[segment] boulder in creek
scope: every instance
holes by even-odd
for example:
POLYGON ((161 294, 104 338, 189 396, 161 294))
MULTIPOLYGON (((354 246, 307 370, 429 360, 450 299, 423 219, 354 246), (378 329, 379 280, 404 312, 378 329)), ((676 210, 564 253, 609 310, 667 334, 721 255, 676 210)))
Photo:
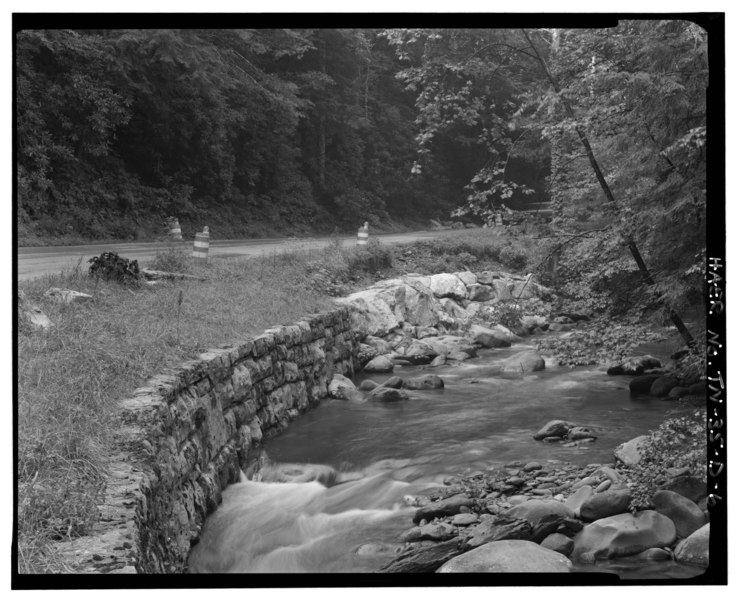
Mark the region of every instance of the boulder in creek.
POLYGON ((418 509, 413 517, 413 521, 416 525, 423 519, 429 521, 437 517, 452 516, 461 512, 463 507, 469 507, 474 506, 474 501, 464 494, 457 494, 447 498, 431 503, 418 509))
POLYGON ((708 567, 709 561, 709 548, 710 524, 707 523, 678 544, 675 550, 675 561, 694 564, 708 567))
POLYGON ((386 355, 381 355, 373 359, 364 366, 364 371, 370 373, 388 373, 394 371, 394 364, 390 357, 386 355))
POLYGON ((350 309, 350 318, 353 329, 361 334, 368 334, 374 336, 383 336, 399 326, 404 317, 405 288, 400 280, 391 280, 380 282, 369 288, 352 294, 344 298, 339 298, 335 301, 340 304, 347 305, 350 309))
POLYGON ((410 277, 406 276, 405 280, 410 283, 419 283, 426 288, 428 288, 436 298, 450 298, 460 300, 468 298, 467 288, 463 281, 455 274, 447 273, 441 273, 428 276, 410 277))
POLYGON ((676 527, 677 535, 682 538, 686 538, 705 524, 705 518, 702 510, 691 500, 675 492, 666 490, 659 490, 653 495, 652 500, 655 510, 671 519, 676 527))
POLYGON ((494 348, 509 347, 511 344, 510 337, 500 330, 486 327, 479 325, 473 325, 469 331, 469 335, 473 342, 485 348, 494 348))
POLYGON ((699 381, 688 386, 687 394, 684 394, 688 396, 705 397, 707 393, 707 385, 705 381, 699 381))
POLYGON ((570 440, 574 441, 588 439, 596 439, 596 437, 590 430, 585 427, 577 426, 573 427, 568 431, 567 436, 570 440))
POLYGON ((584 485, 578 489, 565 500, 565 505, 572 510, 575 515, 579 517, 582 505, 593 496, 594 492, 593 488, 589 485, 584 485))
POLYGON ((446 364, 446 356, 444 355, 438 355, 429 365, 429 367, 437 367, 442 366, 446 364))
POLYGON ((652 374, 650 375, 642 375, 634 377, 629 383, 629 387, 631 394, 650 394, 652 386, 656 380, 660 378, 660 375, 652 374))
POLYGON ((420 527, 420 535, 419 540, 423 540, 444 541, 455 537, 457 533, 456 527, 444 522, 432 522, 420 527))
POLYGON ((464 540, 467 547, 475 548, 481 546, 490 542, 508 539, 514 539, 531 540, 533 537, 533 529, 531 523, 527 520, 508 517, 504 517, 498 514, 466 529, 464 533, 465 537, 464 540))
POLYGON ((627 466, 633 466, 639 463, 642 457, 640 450, 641 445, 649 439, 649 435, 641 435, 619 445, 614 451, 615 458, 627 466))
POLYGON ((439 389, 444 388, 444 381, 438 376, 431 374, 426 374, 421 376, 410 378, 403 380, 402 387, 411 390, 418 390, 439 389))
POLYGON ((668 396, 670 398, 679 398, 684 396, 688 394, 688 388, 680 386, 675 386, 669 391, 668 396))
POLYGON ((392 561, 383 567, 379 571, 383 573, 434 573, 442 564, 465 551, 465 547, 461 545, 459 537, 453 539, 429 545, 422 542, 411 545, 392 561))
POLYGON ((372 401, 381 402, 395 402, 409 399, 407 393, 402 390, 391 388, 387 388, 380 386, 371 391, 367 399, 372 401))
POLYGON ((393 352, 393 348, 388 341, 385 340, 385 339, 373 336, 367 336, 364 340, 364 344, 368 345, 375 350, 377 355, 390 354, 393 352))
POLYGON ((328 395, 332 398, 346 398, 346 390, 352 390, 356 391, 356 386, 350 379, 340 374, 335 374, 328 386, 328 395))
POLYGON ((377 351, 374 347, 360 342, 359 346, 359 350, 357 356, 357 360, 360 367, 363 366, 378 355, 377 351))
POLYGON ((480 519, 476 514, 472 513, 459 513, 452 518, 452 525, 457 526, 466 527, 470 525, 478 523, 480 519))
POLYGON ((403 385, 404 381, 401 377, 397 376, 392 376, 377 386, 378 387, 390 388, 395 389, 400 389, 403 385))
POLYGON ((566 519, 574 518, 574 512, 563 503, 558 501, 533 499, 513 507, 501 513, 501 517, 527 520, 532 526, 532 540, 539 542, 551 533, 555 532, 561 523, 566 519))
POLYGON ((414 340, 399 357, 404 359, 415 365, 421 365, 430 363, 438 354, 431 346, 421 341, 414 340))
POLYGON ((534 351, 524 351, 513 355, 503 361, 502 366, 503 372, 514 373, 523 373, 544 370, 545 364, 543 357, 534 351))
POLYGON ((380 385, 376 382, 371 380, 363 380, 358 387, 358 390, 366 392, 370 391, 378 387, 380 385))
POLYGON ((675 377, 667 375, 663 375, 654 380, 649 391, 650 395, 656 397, 667 397, 673 388, 678 386, 679 382, 675 377))
POLYGON ((541 547, 558 552, 565 556, 570 556, 574 547, 574 543, 572 539, 560 533, 552 533, 545 538, 541 543, 541 547))
POLYGON ((606 559, 636 554, 650 548, 670 546, 676 540, 676 530, 671 520, 655 511, 645 510, 634 514, 624 513, 598 520, 585 526, 574 538, 573 561, 592 562, 599 559, 606 559))
POLYGON ((567 436, 569 430, 572 426, 571 424, 563 420, 552 420, 547 423, 533 436, 535 440, 541 440, 547 437, 553 437, 562 438, 567 436))
POLYGON ((681 475, 672 477, 665 483, 659 486, 659 489, 673 491, 691 500, 696 503, 700 503, 707 495, 707 487, 706 482, 696 477, 689 475, 681 475))
POLYGON ((479 572, 518 573, 522 572, 541 573, 563 573, 570 572, 572 564, 568 558, 557 552, 540 546, 533 542, 522 540, 504 540, 489 543, 453 558, 444 564, 438 569, 437 573, 472 573, 479 572))
POLYGON ((635 561, 658 561, 671 560, 672 556, 670 552, 662 548, 658 548, 650 548, 632 556, 630 558, 635 561))
POLYGON ((583 502, 580 508, 580 518, 585 521, 596 521, 604 518, 623 513, 628 511, 631 498, 631 491, 627 488, 621 488, 619 489, 609 489, 603 492, 595 494, 583 502))

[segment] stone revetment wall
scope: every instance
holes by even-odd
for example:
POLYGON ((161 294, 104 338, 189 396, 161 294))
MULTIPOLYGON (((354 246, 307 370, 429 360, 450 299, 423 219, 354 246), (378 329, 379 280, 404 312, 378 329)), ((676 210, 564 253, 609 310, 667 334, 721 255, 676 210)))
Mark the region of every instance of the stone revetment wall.
POLYGON ((219 505, 223 488, 239 480, 239 471, 247 466, 250 451, 259 446, 261 441, 282 431, 292 419, 321 401, 327 394, 327 386, 336 372, 345 375, 353 372, 358 346, 350 327, 349 308, 344 307, 314 315, 294 324, 272 329, 236 345, 213 350, 166 373, 154 377, 122 404, 122 422, 118 434, 118 451, 111 461, 108 487, 100 504, 101 518, 93 534, 64 545, 60 551, 74 555, 79 571, 117 573, 175 573, 184 571, 189 552, 207 516, 219 505))

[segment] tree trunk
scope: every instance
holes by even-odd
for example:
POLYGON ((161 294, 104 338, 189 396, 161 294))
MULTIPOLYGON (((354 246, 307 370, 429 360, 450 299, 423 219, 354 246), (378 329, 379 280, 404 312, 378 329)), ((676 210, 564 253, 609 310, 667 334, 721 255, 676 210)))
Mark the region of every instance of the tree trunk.
MULTIPOLYGON (((585 150, 594 173, 608 201, 613 205, 614 209, 618 210, 618 204, 605 178, 595 157, 588 139, 581 127, 576 126, 575 130, 585 150)), ((557 94, 569 117, 575 120, 575 114, 568 100, 562 96, 560 87, 557 81, 550 71, 545 61, 525 30, 521 30, 534 53, 548 80, 557 94)), ((642 257, 633 238, 624 232, 620 232, 646 282, 652 287, 655 283, 654 279, 642 257)), ((687 344, 692 345, 694 340, 681 318, 669 305, 667 309, 670 318, 687 344)))

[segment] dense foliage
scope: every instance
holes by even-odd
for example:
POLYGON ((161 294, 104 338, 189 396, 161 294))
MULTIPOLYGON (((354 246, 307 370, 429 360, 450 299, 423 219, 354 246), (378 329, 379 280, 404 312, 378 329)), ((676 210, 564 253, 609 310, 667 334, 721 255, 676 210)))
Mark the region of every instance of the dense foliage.
POLYGON ((634 466, 629 468, 627 474, 632 491, 631 505, 633 510, 638 510, 652 506, 652 497, 659 487, 667 481, 671 472, 685 471, 705 482, 706 478, 706 410, 697 410, 692 413, 667 419, 656 430, 651 432, 646 441, 640 446, 641 460, 634 466))
POLYGON ((254 30, 23 30, 17 33, 18 213, 20 238, 32 243, 33 237, 144 238, 171 216, 178 216, 186 236, 207 221, 216 235, 260 236, 271 233, 347 230, 367 221, 373 226, 392 219, 422 220, 446 215, 460 196, 446 181, 449 169, 440 164, 437 174, 421 182, 408 180, 414 157, 414 101, 396 82, 397 60, 385 40, 372 30, 303 29, 254 30))

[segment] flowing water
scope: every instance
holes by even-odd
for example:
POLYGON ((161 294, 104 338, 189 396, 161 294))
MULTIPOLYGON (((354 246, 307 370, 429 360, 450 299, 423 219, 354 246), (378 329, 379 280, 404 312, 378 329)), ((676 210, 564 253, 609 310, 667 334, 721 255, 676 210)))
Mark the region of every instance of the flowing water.
MULTIPOLYGON (((319 465, 303 468, 315 471, 339 471, 339 481, 328 487, 317 481, 290 483, 246 481, 230 486, 224 493, 222 506, 208 519, 200 542, 192 551, 189 566, 192 572, 374 572, 393 558, 398 534, 410 527, 414 509, 403 504, 403 496, 440 486, 446 477, 487 468, 515 460, 564 460, 579 464, 612 462, 614 446, 657 427, 674 403, 645 396, 630 397, 627 378, 608 377, 603 369, 588 367, 569 369, 548 360, 544 372, 501 377, 497 366, 508 356, 532 346, 518 343, 511 348, 483 351, 479 357, 463 364, 432 369, 446 382, 444 390, 412 391, 410 400, 391 403, 354 403, 329 399, 291 424, 285 432, 265 444, 266 453, 274 463, 291 463, 287 471, 301 472, 301 465, 319 465), (551 419, 562 419, 590 428, 599 438, 583 449, 535 441, 531 435, 551 419)), ((621 561, 602 565, 602 570, 640 577, 686 577, 696 574, 692 569, 663 565, 653 568, 621 561)), ((401 367, 394 372, 401 377, 420 374, 423 367, 401 367)), ((382 382, 387 375, 369 377, 382 382)))

